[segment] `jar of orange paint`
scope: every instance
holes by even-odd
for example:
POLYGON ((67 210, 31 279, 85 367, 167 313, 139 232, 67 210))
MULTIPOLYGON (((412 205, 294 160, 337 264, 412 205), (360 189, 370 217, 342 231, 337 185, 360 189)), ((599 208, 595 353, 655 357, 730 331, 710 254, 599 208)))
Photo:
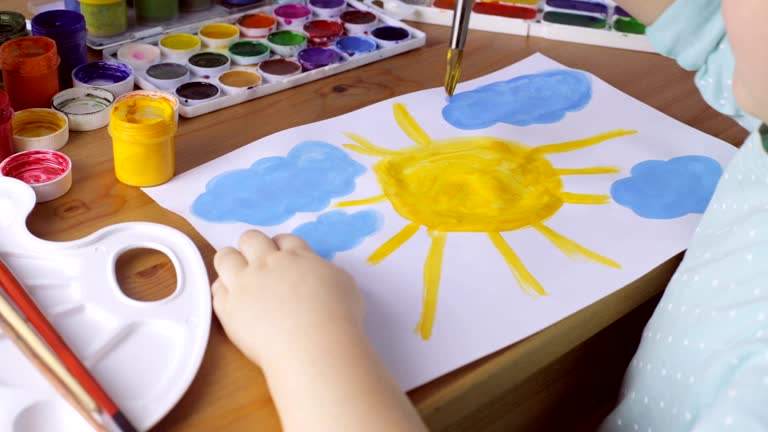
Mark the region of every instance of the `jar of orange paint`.
POLYGON ((14 112, 10 105, 9 99, 6 93, 0 90, 0 163, 14 152, 13 142, 12 119, 14 112))
POLYGON ((137 92, 127 94, 115 103, 110 116, 109 132, 112 138, 115 174, 120 182, 133 186, 145 187, 158 185, 166 182, 172 178, 175 172, 175 136, 177 125, 174 107, 167 98, 137 92))
POLYGON ((55 42, 47 37, 33 36, 28 36, 11 40, 0 46, 0 66, 5 84, 5 89, 8 94, 11 106, 17 111, 29 108, 50 108, 52 97, 59 91, 58 68, 60 61, 55 42))

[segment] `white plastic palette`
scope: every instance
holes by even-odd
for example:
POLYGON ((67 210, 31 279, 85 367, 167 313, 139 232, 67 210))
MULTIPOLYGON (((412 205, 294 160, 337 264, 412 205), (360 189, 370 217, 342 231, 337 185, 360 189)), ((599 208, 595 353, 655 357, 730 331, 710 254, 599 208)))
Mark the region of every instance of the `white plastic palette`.
MULTIPOLYGON (((470 20, 470 28, 480 30, 500 33, 534 37, 616 48, 647 52, 656 52, 645 35, 633 34, 619 32, 609 26, 604 29, 597 29, 547 22, 542 20, 542 14, 544 9, 543 0, 537 4, 532 6, 540 10, 536 18, 529 20, 477 13, 473 13, 470 20)), ((388 13, 400 19, 448 26, 452 25, 453 15, 453 10, 445 9, 432 6, 435 0, 376 0, 383 3, 383 9, 388 13)), ((607 19, 609 24, 614 16, 613 11, 615 3, 609 0, 596 0, 608 6, 610 11, 607 19)), ((366 2, 373 2, 374 0, 366 0, 366 2)))
MULTIPOLYGON (((260 97, 323 78, 422 47, 426 42, 426 34, 389 16, 377 7, 354 0, 347 0, 347 9, 358 9, 372 12, 378 16, 380 25, 390 25, 404 28, 410 32, 410 38, 393 46, 379 47, 376 51, 366 54, 359 54, 351 57, 343 53, 341 62, 298 74, 278 82, 265 83, 238 94, 228 95, 222 92, 219 96, 214 99, 193 105, 186 105, 182 103, 179 108, 180 115, 184 117, 194 117, 245 102, 260 97)), ((136 84, 144 90, 159 90, 148 80, 145 72, 136 72, 136 84)), ((117 61, 117 52, 119 46, 103 50, 104 59, 117 61)), ((135 41, 139 43, 156 45, 165 34, 135 41)), ((174 33, 196 33, 203 24, 177 29, 174 33)), ((225 23, 234 23, 246 12, 215 21, 225 23)), ((271 14, 275 6, 269 6, 251 10, 246 13, 256 13, 261 12, 271 14)), ((216 77, 206 78, 193 76, 188 81, 200 81, 216 84, 216 77)), ((254 67, 244 66, 233 66, 232 69, 238 69, 259 71, 254 67)))
MULTIPOLYGON (((24 224, 35 203, 35 194, 24 182, 0 176, 0 255, 81 360, 135 426, 143 431, 151 428, 176 404, 191 383, 201 363, 207 344, 211 318, 211 307, 207 273, 201 257, 193 242, 179 231, 162 225, 146 223, 126 223, 105 228, 81 240, 63 243, 45 241, 31 235, 24 224), (124 252, 134 248, 152 248, 166 254, 175 266, 177 277, 177 289, 170 297, 154 302, 140 302, 126 297, 119 288, 114 269, 117 258, 124 252)), ((88 425, 28 361, 6 336, 0 334, 0 430, 7 432, 80 432, 90 430, 88 425)))

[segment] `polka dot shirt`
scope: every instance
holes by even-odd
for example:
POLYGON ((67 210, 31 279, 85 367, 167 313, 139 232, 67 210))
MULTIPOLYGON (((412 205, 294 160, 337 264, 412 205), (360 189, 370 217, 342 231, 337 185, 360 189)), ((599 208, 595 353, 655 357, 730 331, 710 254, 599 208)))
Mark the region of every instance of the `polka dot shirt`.
MULTIPOLYGON (((768 151, 768 127, 762 126, 751 135, 726 169, 711 202, 698 227, 683 261, 670 282, 655 312, 644 330, 640 346, 626 373, 619 405, 601 426, 602 431, 635 431, 650 432, 673 431, 768 431, 768 151)), ((697 70, 696 83, 707 101, 720 111, 734 117, 747 128, 756 129, 759 122, 743 113, 735 102, 732 92, 733 57, 726 38, 718 0, 677 0, 649 30, 649 36, 661 53, 676 58, 683 68, 697 70)))

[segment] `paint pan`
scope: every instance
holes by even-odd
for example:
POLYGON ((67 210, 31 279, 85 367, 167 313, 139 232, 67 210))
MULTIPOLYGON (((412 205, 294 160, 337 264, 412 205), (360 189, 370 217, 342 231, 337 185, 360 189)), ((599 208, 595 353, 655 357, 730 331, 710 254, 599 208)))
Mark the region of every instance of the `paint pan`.
POLYGON ((387 25, 378 27, 371 31, 371 35, 380 47, 384 48, 394 46, 408 40, 411 36, 409 31, 401 27, 387 25))
POLYGON ((319 47, 311 47, 298 52, 297 59, 302 66, 304 70, 308 71, 324 67, 341 62, 342 58, 340 53, 334 49, 319 47))
POLYGON ((311 20, 312 10, 304 4, 285 4, 275 8, 273 13, 281 28, 299 30, 303 28, 304 24, 311 20))
POLYGON ((290 77, 298 75, 302 72, 302 66, 296 61, 288 59, 271 59, 260 63, 259 68, 262 75, 267 82, 277 82, 282 81, 290 77))
POLYGON ((177 33, 164 36, 159 42, 159 47, 162 53, 165 57, 167 61, 173 61, 181 63, 185 63, 190 56, 200 51, 202 43, 200 38, 194 35, 183 33, 177 33))
POLYGON ((326 19, 334 19, 339 17, 346 8, 346 0, 309 0, 307 4, 316 17, 326 19))
POLYGON ((340 15, 340 19, 348 35, 365 35, 367 34, 376 27, 378 20, 377 16, 372 12, 361 10, 353 9, 344 12, 340 15))
POLYGON ((11 177, 24 182, 32 188, 35 193, 37 203, 51 201, 60 197, 69 191, 72 185, 72 161, 62 153, 51 150, 29 150, 12 155, 0 163, 0 175, 11 177))
MULTIPOLYGON (((480 14, 490 15, 508 18, 528 20, 532 20, 536 18, 538 14, 538 10, 535 8, 514 4, 498 2, 476 2, 473 7, 473 12, 480 14)), ((453 9, 453 3, 452 0, 450 8, 453 9)))
POLYGON ((161 54, 160 49, 156 46, 148 44, 128 44, 119 48, 117 52, 117 59, 121 62, 129 65, 136 71, 144 71, 150 66, 159 63, 161 59, 161 54))
POLYGON ((614 15, 612 19, 612 28, 618 32, 641 35, 645 34, 647 29, 645 25, 630 15, 627 11, 617 5, 614 10, 614 15))
POLYGON ((377 49, 377 42, 370 38, 361 36, 347 36, 336 41, 335 45, 336 49, 346 54, 351 57, 360 54, 364 54, 372 52, 377 49))
POLYGON ((208 82, 198 81, 191 81, 176 88, 175 92, 180 101, 187 106, 192 106, 209 101, 218 97, 222 91, 214 84, 208 82))
POLYGON ((542 16, 543 21, 551 23, 582 27, 597 29, 606 29, 608 25, 607 17, 609 12, 608 7, 604 4, 599 2, 580 0, 546 0, 544 12, 542 16))
POLYGON ((75 87, 96 87, 105 89, 118 96, 130 91, 134 88, 134 73, 132 68, 128 65, 123 63, 101 60, 83 64, 76 68, 72 73, 73 82, 75 87))
POLYGON ((67 117, 69 124, 69 129, 73 131, 88 131, 98 129, 104 127, 108 124, 110 111, 116 97, 109 91, 101 88, 93 87, 75 87, 63 91, 54 96, 52 103, 54 109, 62 113, 67 117))
POLYGON ((276 54, 286 58, 295 57, 298 53, 298 52, 307 47, 308 38, 305 34, 293 31, 285 30, 272 33, 267 37, 267 41, 272 51, 276 54))
POLYGON ((238 40, 240 35, 240 31, 238 27, 232 24, 218 23, 204 25, 198 32, 198 36, 202 41, 204 45, 211 49, 226 48, 234 42, 238 40))
POLYGON ((217 78, 218 85, 225 93, 230 95, 239 94, 256 87, 260 85, 262 81, 262 76, 253 71, 245 70, 231 70, 220 74, 217 78))
POLYGON ((303 31, 308 34, 310 43, 314 46, 326 46, 333 42, 341 36, 344 30, 342 24, 336 21, 328 20, 313 20, 304 25, 303 31))
POLYGON ((258 13, 256 14, 248 14, 241 17, 237 22, 238 27, 242 36, 248 38, 264 38, 277 29, 277 20, 272 16, 262 13, 258 13))
POLYGON ((216 76, 230 68, 231 61, 229 56, 216 52, 202 52, 195 54, 189 58, 187 66, 192 73, 202 78, 207 79, 216 76))
POLYGON ((231 45, 228 49, 228 53, 234 63, 240 65, 250 65, 257 64, 269 58, 270 56, 271 50, 269 46, 263 42, 251 40, 241 40, 231 45))
POLYGON ((68 118, 63 114, 53 109, 45 108, 32 108, 16 112, 12 120, 14 139, 14 147, 16 152, 41 149, 50 150, 57 150, 66 145, 69 137, 69 127, 68 118))
POLYGON ((177 63, 170 62, 166 63, 160 63, 150 66, 146 71, 147 79, 154 85, 160 89, 167 90, 174 89, 188 80, 190 75, 189 69, 185 66, 177 63))

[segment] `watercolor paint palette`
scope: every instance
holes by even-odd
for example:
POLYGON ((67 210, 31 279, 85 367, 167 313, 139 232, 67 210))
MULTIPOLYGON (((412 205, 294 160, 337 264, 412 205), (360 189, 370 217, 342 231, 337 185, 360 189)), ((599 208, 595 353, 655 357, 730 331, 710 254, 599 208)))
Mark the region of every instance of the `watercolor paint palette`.
MULTIPOLYGON (((655 52, 645 35, 645 27, 612 1, 608 0, 476 0, 470 22, 470 28, 480 30, 565 41, 648 52, 655 52)), ((454 0, 384 0, 382 8, 392 15, 401 19, 450 26, 453 18, 454 0)))
MULTIPOLYGON (((172 228, 157 224, 138 222, 120 224, 107 227, 85 238, 69 242, 50 242, 35 237, 27 230, 25 222, 35 203, 35 193, 27 184, 12 178, 0 177, 0 256, 27 290, 67 343, 138 430, 148 430, 170 411, 186 391, 197 373, 207 346, 211 319, 210 293, 205 265, 195 245, 187 236, 172 228), (114 270, 117 259, 125 252, 135 248, 151 248, 164 253, 174 265, 177 277, 176 291, 164 299, 145 302, 129 298, 121 290, 114 270)), ((43 377, 6 336, 0 333, 0 407, 0 430, 12 432, 42 431, 75 432, 90 430, 86 423, 43 377)))
POLYGON ((192 26, 173 34, 159 35, 103 50, 104 60, 125 61, 126 52, 137 53, 146 64, 134 64, 136 85, 145 90, 163 90, 174 94, 180 99, 179 114, 184 117, 195 117, 313 81, 424 46, 427 40, 424 33, 391 17, 378 8, 355 0, 310 0, 309 5, 299 3, 267 6, 236 14, 215 23, 192 26))

